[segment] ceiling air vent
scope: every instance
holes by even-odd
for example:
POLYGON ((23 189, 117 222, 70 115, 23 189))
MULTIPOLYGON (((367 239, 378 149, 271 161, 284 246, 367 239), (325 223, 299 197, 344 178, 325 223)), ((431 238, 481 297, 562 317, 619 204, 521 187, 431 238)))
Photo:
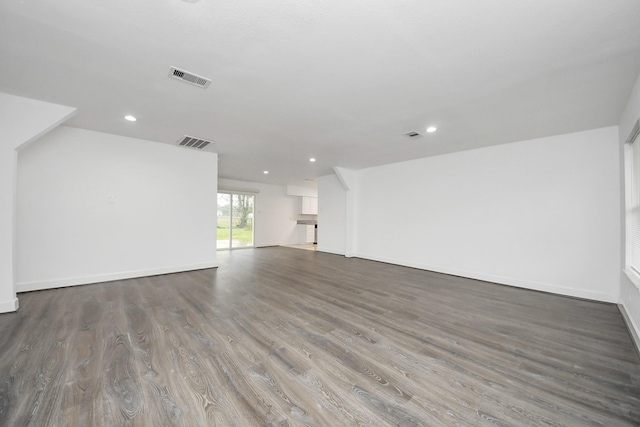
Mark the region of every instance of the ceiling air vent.
POLYGON ((187 147, 193 148, 202 149, 212 143, 212 141, 196 138, 189 136, 185 136, 180 140, 178 141, 177 145, 187 147))
POLYGON ((169 77, 171 77, 197 86, 203 88, 207 88, 211 82, 211 80, 183 70, 179 69, 175 67, 171 67, 169 73, 169 77))
POLYGON ((412 139, 415 138, 422 136, 421 134, 415 131, 411 131, 404 134, 404 135, 412 139))

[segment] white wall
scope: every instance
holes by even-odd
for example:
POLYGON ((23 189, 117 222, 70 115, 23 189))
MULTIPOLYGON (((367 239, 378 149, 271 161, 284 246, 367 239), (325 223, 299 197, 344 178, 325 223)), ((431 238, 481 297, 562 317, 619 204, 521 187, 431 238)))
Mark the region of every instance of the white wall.
MULTIPOLYGON (((634 284, 625 274, 621 274, 620 281, 620 301, 627 315, 637 345, 640 349, 640 281, 634 284)), ((631 131, 634 124, 640 117, 640 75, 639 77, 620 120, 619 127, 620 157, 621 165, 624 164, 623 145, 631 131)), ((620 179, 622 184, 621 211, 625 213, 624 202, 624 174, 621 174, 620 179)), ((622 242, 621 249, 625 254, 625 229, 623 220, 620 232, 622 242)), ((625 267, 625 255, 622 258, 622 267, 625 267)))
POLYGON ((304 185, 286 185, 286 191, 287 195, 291 196, 308 197, 318 197, 318 192, 317 183, 314 181, 304 182, 304 185))
POLYGON ((217 154, 114 135, 61 126, 18 153, 17 290, 22 291, 95 282, 216 266, 216 220, 217 154), (107 203, 112 195, 116 203, 107 203))
POLYGON ((357 172, 357 256, 388 262, 533 289, 611 302, 617 302, 620 265, 620 211, 618 141, 617 126, 595 130, 496 146, 366 169, 357 172))
POLYGON ((273 185, 220 178, 218 185, 221 190, 250 191, 259 190, 256 194, 254 220, 255 218, 254 245, 258 247, 296 244, 298 238, 296 222, 300 208, 300 197, 287 196, 286 186, 273 185))
POLYGON ((336 175, 329 175, 317 179, 318 187, 318 197, 319 207, 317 221, 318 219, 318 238, 317 251, 326 252, 344 255, 346 250, 346 191, 336 175))
POLYGON ((43 102, 21 97, 0 93, 0 312, 15 311, 18 307, 15 289, 16 256, 15 251, 15 231, 17 148, 28 144, 75 114, 75 108, 43 102))

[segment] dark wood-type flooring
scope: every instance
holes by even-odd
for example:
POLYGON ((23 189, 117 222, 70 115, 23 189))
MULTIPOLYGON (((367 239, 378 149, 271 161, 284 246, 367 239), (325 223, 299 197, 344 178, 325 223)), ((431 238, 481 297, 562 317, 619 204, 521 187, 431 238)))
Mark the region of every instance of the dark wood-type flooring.
POLYGON ((36 426, 357 426, 640 426, 640 362, 616 305, 574 299, 369 261, 287 248, 218 252, 220 268, 21 294, 19 312, 0 315, 0 426, 36 426))

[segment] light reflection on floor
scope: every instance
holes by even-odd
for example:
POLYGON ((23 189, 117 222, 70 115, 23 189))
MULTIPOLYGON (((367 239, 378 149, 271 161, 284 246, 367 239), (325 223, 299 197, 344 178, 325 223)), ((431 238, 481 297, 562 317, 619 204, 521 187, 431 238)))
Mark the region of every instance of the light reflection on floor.
MULTIPOLYGON (((232 240, 232 248, 238 248, 253 247, 253 243, 251 242, 245 242, 237 240, 232 240)), ((228 239, 224 239, 226 240, 217 240, 217 249, 228 249, 230 248, 228 239)))
POLYGON ((290 248, 301 249, 305 250, 316 251, 317 247, 317 245, 310 243, 306 243, 308 244, 288 245, 282 245, 282 246, 290 248))

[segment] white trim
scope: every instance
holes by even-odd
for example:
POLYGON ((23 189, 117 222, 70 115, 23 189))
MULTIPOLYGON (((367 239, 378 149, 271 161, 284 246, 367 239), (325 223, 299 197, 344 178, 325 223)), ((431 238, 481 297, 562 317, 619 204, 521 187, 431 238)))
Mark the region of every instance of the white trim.
POLYGON ((625 142, 625 144, 632 144, 640 135, 640 118, 636 120, 636 121, 625 142))
POLYGON ((317 250, 317 252, 329 253, 332 254, 345 256, 345 252, 344 250, 340 250, 322 247, 318 246, 316 250, 317 250))
POLYGON ((260 189, 242 188, 229 187, 221 186, 222 187, 218 187, 218 193, 233 194, 253 195, 258 194, 260 193, 260 189))
POLYGON ((4 313, 13 312, 17 311, 19 307, 19 302, 18 298, 14 298, 13 300, 0 301, 0 313, 4 313))
POLYGON ((623 144, 624 190, 624 203, 623 207, 624 211, 624 221, 623 226, 625 243, 624 248, 624 262, 625 266, 629 266, 631 263, 632 255, 632 248, 633 240, 631 236, 631 227, 630 229, 631 215, 628 206, 632 205, 632 180, 632 149, 630 144, 623 144))
POLYGON ((640 274, 638 273, 633 269, 629 267, 625 267, 623 271, 627 277, 636 288, 640 291, 640 274))
POLYGON ((510 286, 574 297, 617 304, 619 299, 617 294, 608 294, 561 286, 553 284, 526 280, 515 278, 482 273, 466 271, 448 267, 438 266, 420 263, 407 262, 402 260, 384 257, 380 257, 361 253, 356 253, 351 256, 361 258, 404 266, 441 273, 484 281, 510 286))
POLYGON ((625 306, 622 304, 617 304, 620 311, 628 329, 633 342, 634 342, 636 350, 640 356, 640 327, 636 324, 628 313, 625 306))
POLYGON ((18 283, 16 286, 16 292, 24 292, 48 289, 73 286, 97 283, 118 280, 157 275, 212 268, 218 267, 217 263, 200 263, 191 265, 177 266, 146 270, 129 271, 123 272, 100 275, 41 281, 36 282, 18 283))
POLYGON ((260 243, 259 245, 255 245, 256 248, 262 248, 278 246, 287 246, 294 245, 298 244, 294 242, 293 243, 281 242, 273 242, 271 243, 260 243))
POLYGON ((634 174, 639 172, 634 170, 633 145, 639 143, 638 138, 640 134, 640 119, 637 119, 622 149, 623 149, 624 181, 624 221, 623 225, 625 244, 624 258, 625 266, 623 270, 632 283, 640 290, 640 273, 631 267, 634 262, 633 258, 634 248, 634 239, 635 235, 634 230, 635 225, 632 223, 638 218, 633 215, 631 206, 633 206, 635 198, 633 192, 637 188, 637 184, 634 180, 634 174))

